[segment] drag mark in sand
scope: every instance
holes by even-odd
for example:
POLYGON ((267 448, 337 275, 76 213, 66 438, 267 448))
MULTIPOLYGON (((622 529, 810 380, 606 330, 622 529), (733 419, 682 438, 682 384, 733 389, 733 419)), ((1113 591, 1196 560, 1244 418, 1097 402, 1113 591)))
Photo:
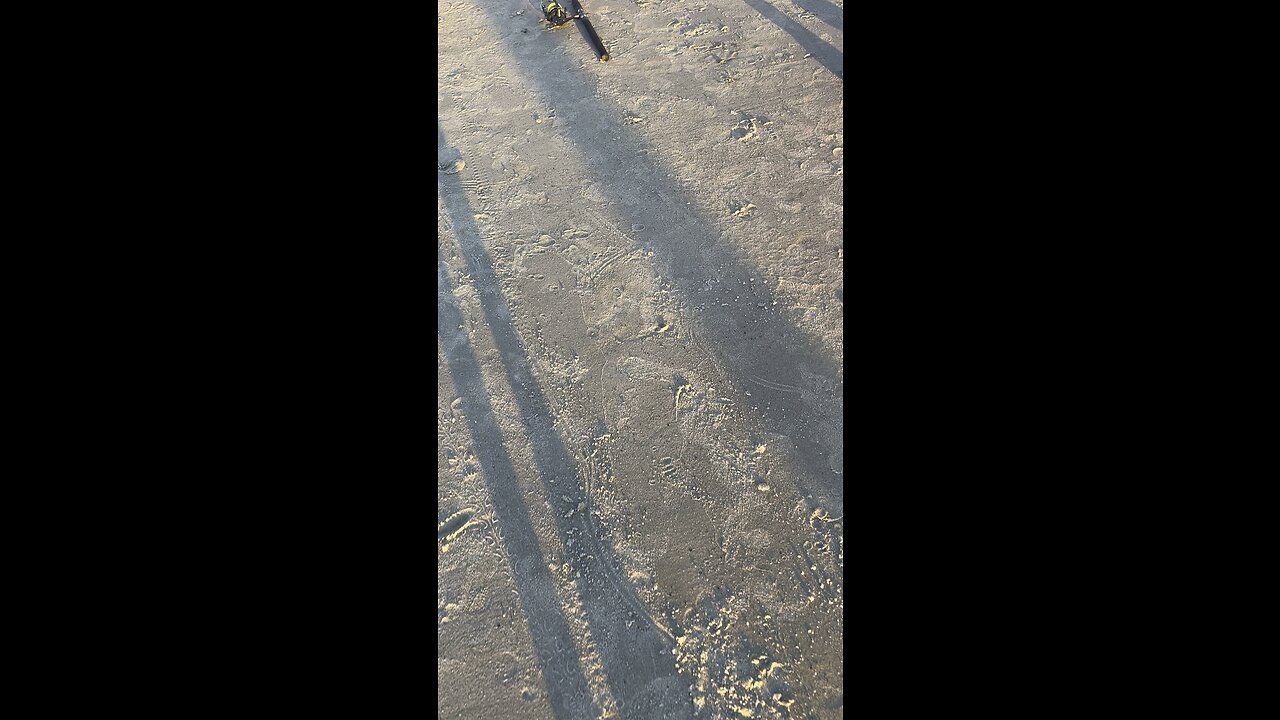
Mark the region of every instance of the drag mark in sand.
POLYGON ((764 387, 784 392, 790 392, 798 395, 802 392, 799 387, 794 386, 783 383, 767 380, 754 375, 745 376, 752 381, 764 387))

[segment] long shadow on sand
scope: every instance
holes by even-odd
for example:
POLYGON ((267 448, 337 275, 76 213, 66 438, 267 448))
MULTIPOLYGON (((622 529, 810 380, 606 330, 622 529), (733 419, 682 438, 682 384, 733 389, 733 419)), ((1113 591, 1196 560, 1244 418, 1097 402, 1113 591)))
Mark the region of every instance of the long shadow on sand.
POLYGON ((811 13, 836 30, 843 30, 843 13, 841 9, 827 0, 791 0, 798 6, 811 13))
MULTIPOLYGON (((613 556, 582 512, 570 512, 587 498, 577 479, 577 465, 561 441, 548 404, 533 376, 522 341, 513 324, 512 316, 458 175, 440 175, 439 189, 460 250, 475 287, 533 453, 543 488, 553 507, 557 540, 566 548, 571 537, 588 543, 593 552, 565 552, 576 585, 610 690, 624 719, 692 717, 692 704, 679 683, 669 641, 652 622, 629 584, 617 580, 613 556)), ((438 329, 458 391, 466 394, 477 454, 502 527, 521 599, 558 719, 584 718, 585 679, 565 618, 557 603, 552 581, 539 547, 515 472, 482 381, 482 372, 464 330, 461 313, 453 302, 449 269, 438 251, 439 284, 438 329)), ((438 128, 438 149, 446 148, 443 130, 438 128)))
POLYGON ((466 398, 466 409, 475 443, 474 448, 488 486, 524 614, 545 678, 553 711, 559 720, 581 717, 589 711, 589 691, 568 623, 561 609, 545 559, 540 549, 524 499, 518 485, 512 462, 505 449, 503 435, 495 420, 474 351, 467 338, 461 313, 452 300, 453 289, 443 259, 438 255, 438 331, 457 392, 466 398))
MULTIPOLYGON (((634 242, 654 253, 653 263, 687 303, 696 332, 737 387, 751 390, 749 402, 765 430, 787 436, 795 444, 802 475, 795 480, 802 493, 810 494, 810 506, 820 504, 834 515, 843 515, 843 477, 834 467, 833 457, 842 450, 840 434, 830 431, 842 420, 804 402, 798 390, 804 370, 828 383, 825 393, 842 398, 842 369, 820 344, 798 329, 774 302, 773 291, 756 277, 768 270, 749 267, 720 240, 718 229, 695 211, 695 204, 660 161, 662 149, 649 145, 626 119, 625 109, 600 96, 595 79, 584 68, 562 62, 551 71, 521 72, 526 63, 514 57, 508 67, 540 101, 562 110, 556 129, 580 147, 585 173, 604 198, 592 204, 625 228, 645 225, 646 229, 634 242)), ((511 42, 536 45, 488 1, 478 5, 488 15, 495 32, 513 37, 511 42)), ((621 66, 610 62, 605 76, 621 66)))
MULTIPOLYGON (((790 34, 816 60, 839 78, 843 79, 843 56, 841 52, 787 16, 764 0, 743 0, 766 18, 790 34)), ((832 27, 842 28, 842 14, 838 17, 816 3, 808 3, 798 2, 798 4, 831 24, 827 17, 831 16, 839 24, 832 27), (821 14, 810 7, 822 10, 821 14)))

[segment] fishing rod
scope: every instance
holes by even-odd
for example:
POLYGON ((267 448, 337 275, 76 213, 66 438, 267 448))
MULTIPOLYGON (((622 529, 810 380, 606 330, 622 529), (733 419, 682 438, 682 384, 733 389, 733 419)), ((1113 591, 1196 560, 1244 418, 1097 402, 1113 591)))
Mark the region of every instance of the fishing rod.
POLYGON ((601 61, 608 61, 610 56, 603 43, 589 20, 586 16, 578 0, 570 0, 574 10, 572 15, 559 0, 548 0, 542 7, 544 17, 549 24, 555 27, 561 26, 572 20, 577 20, 580 27, 584 30, 596 53, 601 61))

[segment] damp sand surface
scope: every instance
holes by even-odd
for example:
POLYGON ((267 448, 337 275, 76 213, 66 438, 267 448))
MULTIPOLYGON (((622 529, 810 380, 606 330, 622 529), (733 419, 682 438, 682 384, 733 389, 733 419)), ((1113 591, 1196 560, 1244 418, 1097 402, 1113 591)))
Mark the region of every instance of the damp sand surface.
POLYGON ((437 80, 438 290, 438 715, 442 718, 843 718, 843 3, 824 0, 587 0, 585 7, 612 58, 600 63, 576 26, 547 29, 533 0, 470 0, 439 3, 437 80))

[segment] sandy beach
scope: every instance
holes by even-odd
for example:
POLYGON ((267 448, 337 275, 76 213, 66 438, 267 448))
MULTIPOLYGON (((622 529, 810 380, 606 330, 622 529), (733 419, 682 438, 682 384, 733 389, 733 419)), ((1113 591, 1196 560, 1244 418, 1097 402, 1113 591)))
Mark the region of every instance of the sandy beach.
POLYGON ((438 5, 438 715, 443 718, 843 718, 843 401, 843 9, 839 0, 585 0, 583 7, 611 56, 601 63, 576 22, 549 29, 535 0, 468 0, 438 5))

